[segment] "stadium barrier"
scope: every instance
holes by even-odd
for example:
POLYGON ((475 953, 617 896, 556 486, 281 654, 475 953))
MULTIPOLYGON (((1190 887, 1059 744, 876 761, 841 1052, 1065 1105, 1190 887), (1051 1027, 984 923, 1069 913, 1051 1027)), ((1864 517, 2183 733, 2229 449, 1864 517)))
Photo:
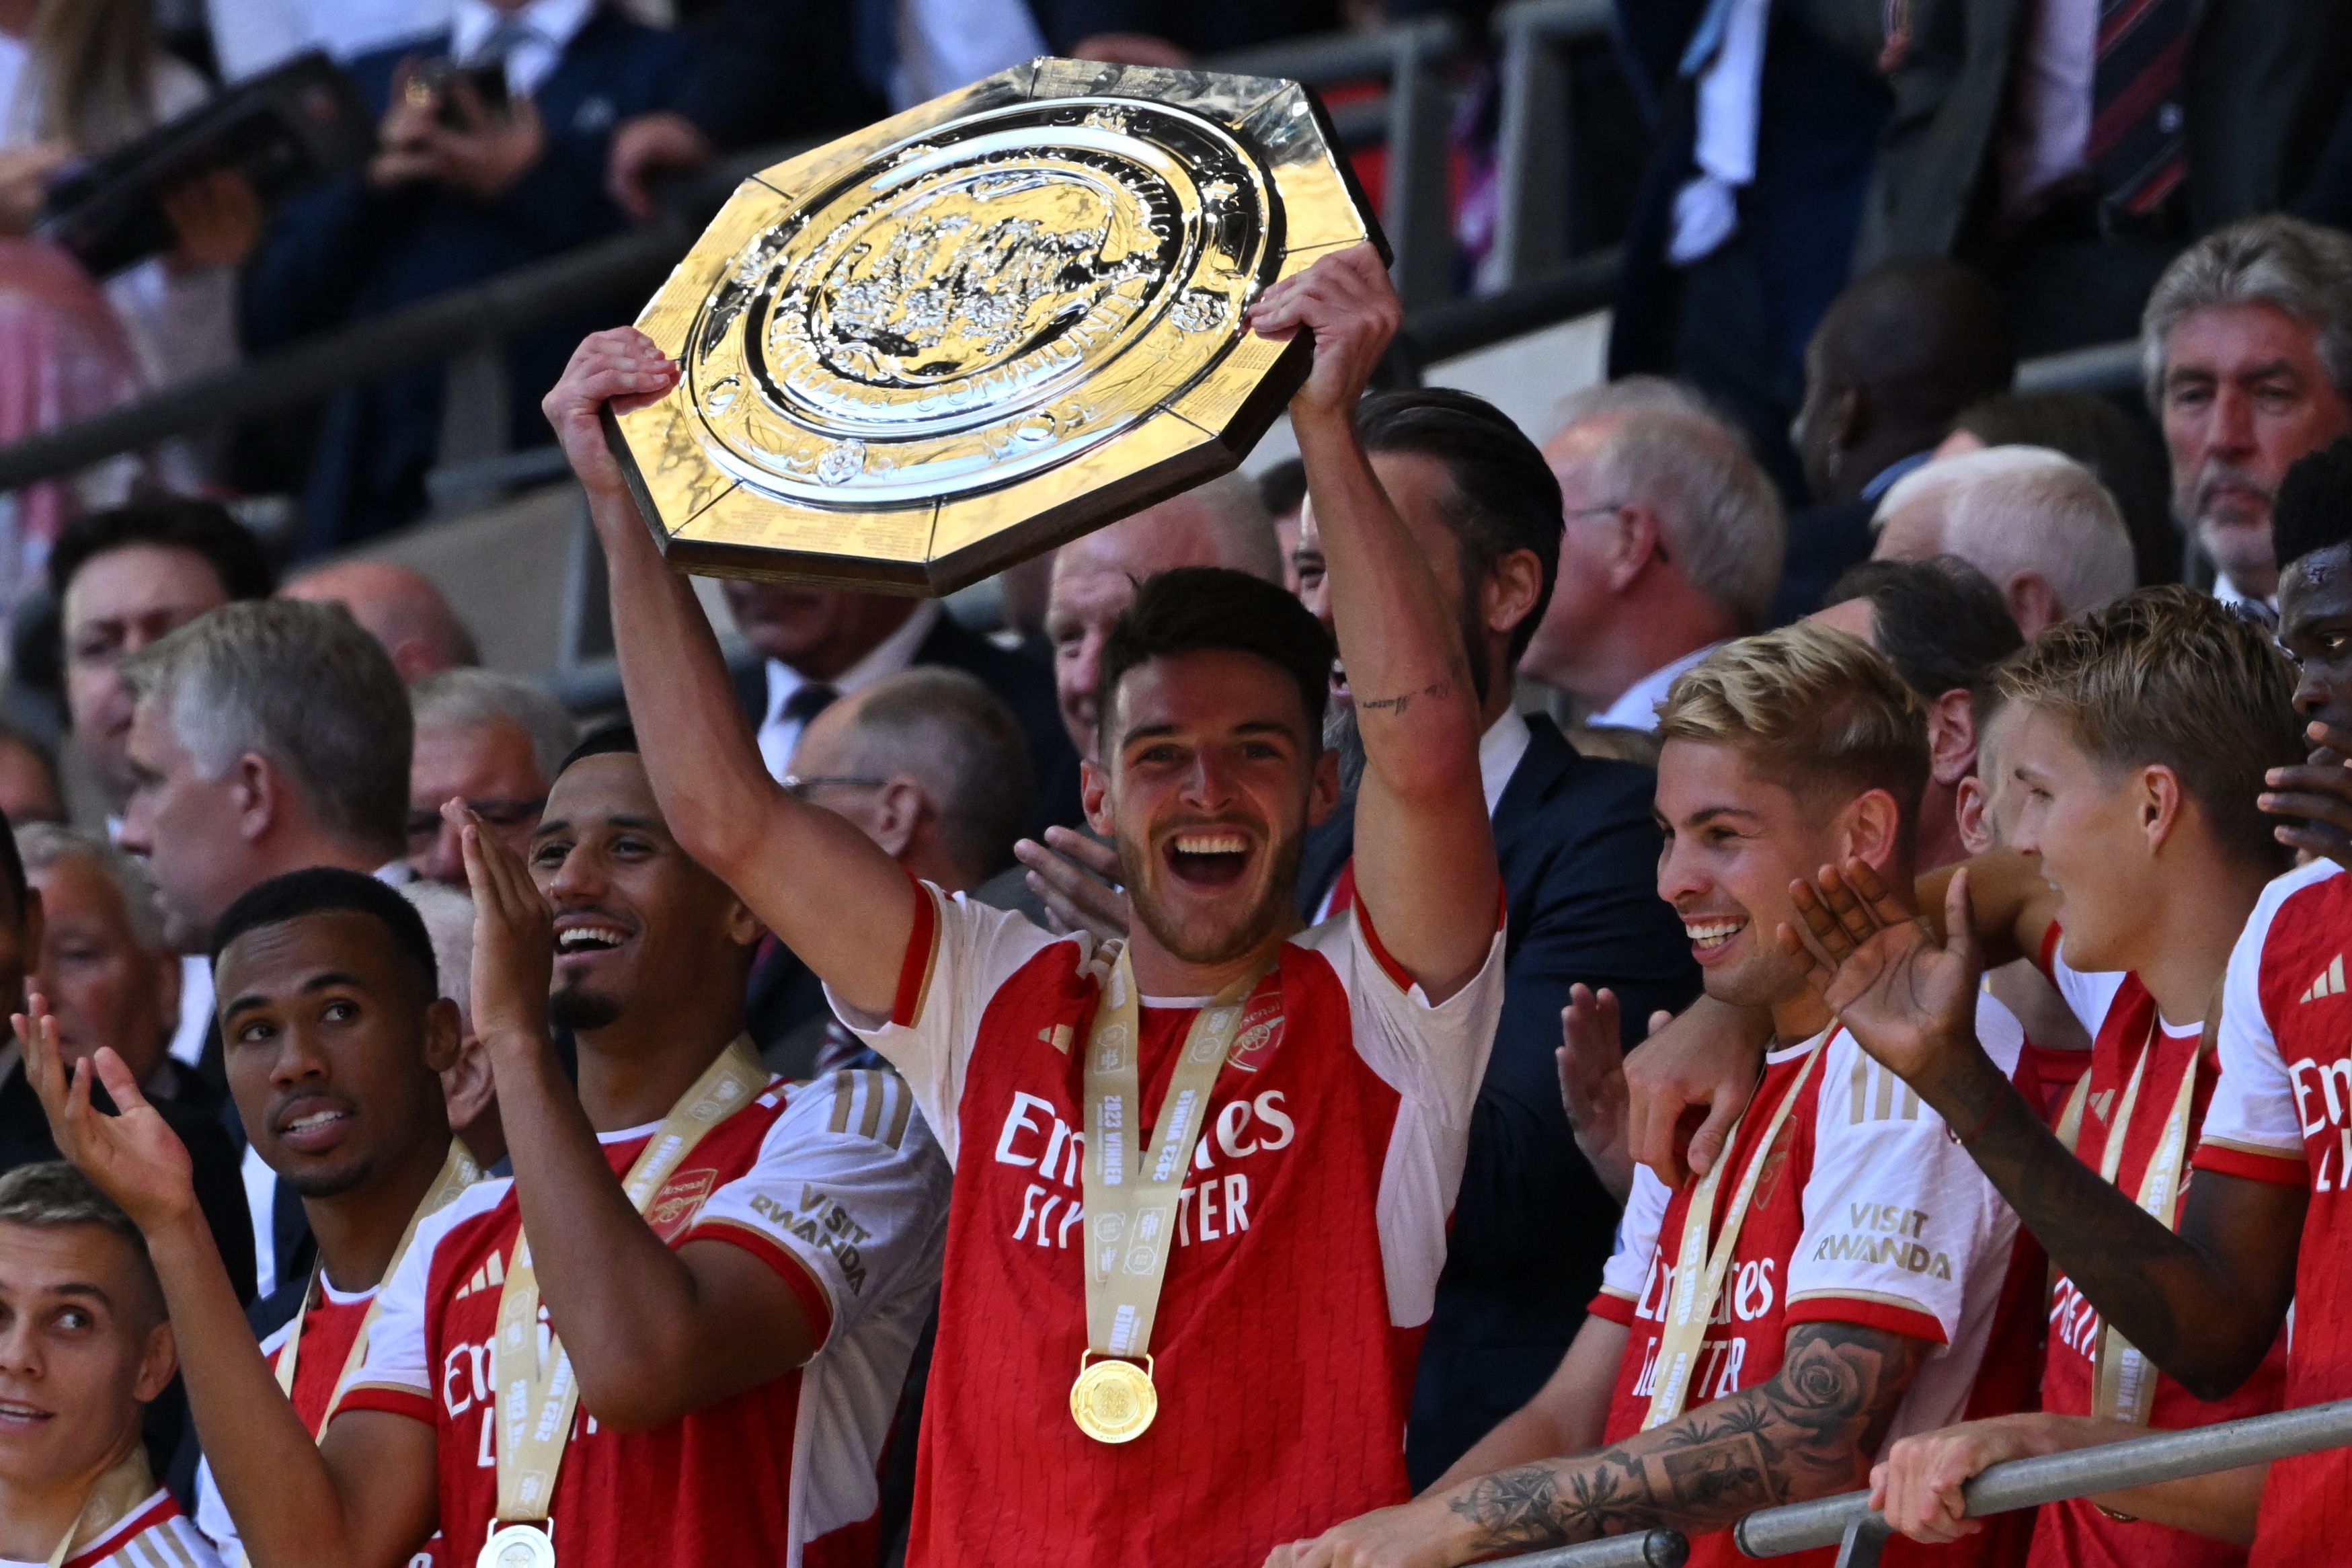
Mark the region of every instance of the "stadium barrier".
MULTIPOLYGON (((2255 1464, 2352 1444, 2352 1400, 2343 1400, 2199 1427, 2144 1436, 2090 1448, 1990 1466, 1965 1487, 1968 1516, 1977 1517, 2255 1464)), ((1837 1568, 1874 1568, 1889 1532, 1883 1517, 1869 1509, 1866 1490, 1753 1512, 1735 1526, 1735 1542, 1745 1555, 1760 1558, 1831 1545, 1840 1546, 1837 1568)))
POLYGON ((1497 204, 1496 226, 1486 276, 1499 289, 1507 289, 1542 279, 1570 262, 1572 252, 1570 196, 1575 168, 1568 47, 1609 37, 1612 23, 1612 0, 1518 0, 1496 11, 1491 26, 1498 55, 1499 94, 1496 157, 1497 204))

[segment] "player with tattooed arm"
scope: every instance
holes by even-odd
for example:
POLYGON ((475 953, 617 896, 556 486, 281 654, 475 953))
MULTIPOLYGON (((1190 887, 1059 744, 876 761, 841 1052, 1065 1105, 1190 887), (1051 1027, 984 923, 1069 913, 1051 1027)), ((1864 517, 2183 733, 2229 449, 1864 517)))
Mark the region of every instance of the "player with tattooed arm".
MULTIPOLYGON (((1677 679, 1661 710, 1656 813, 1666 840, 1657 887, 1681 915, 1716 1005, 1768 1012, 1772 1033, 1761 1082, 1712 1178, 1675 1190, 1639 1170, 1601 1294, 1550 1384, 1413 1503, 1361 1517, 1272 1554, 1268 1568, 1428 1568, 1654 1526, 1691 1533, 1694 1563, 1740 1562, 1727 1528, 1749 1510, 1858 1487, 1892 1437, 1941 1426, 1966 1413, 2011 1408, 1979 1375, 2030 1352, 2031 1317, 2019 1311, 2011 1259, 2017 1222, 1935 1117, 1841 1031, 1773 933, 1794 916, 1790 881, 1826 859, 1854 857, 1908 885, 1915 813, 1927 769, 1924 716, 1881 657, 1845 634, 1806 624, 1725 646, 1677 679)), ((1976 1541, 1938 1560, 1979 1561, 1976 1541)))
MULTIPOLYGON (((1983 1059, 1964 1016, 1979 959, 1965 876, 1948 890, 1948 938, 1863 885, 1809 908, 1801 934, 1826 998, 1870 1049, 1963 1130, 1969 1152, 2011 1202, 2109 1337, 2119 1339, 2198 1398, 2218 1401, 2241 1389, 2271 1356, 2292 1302, 2295 1311, 2281 1402, 2294 1407, 2352 1394, 2352 1293, 2345 1289, 2344 1156, 2352 1144, 2347 1061, 2352 1055, 2352 998, 2337 977, 2352 932, 2352 888, 2336 861, 2319 858, 2280 876, 2263 890, 2227 958, 2218 1024, 2219 1079, 2206 1110, 2177 1217, 2076 1158, 1983 1059)), ((2284 645, 2303 667, 2292 700, 2316 750, 2306 763, 2278 762, 2220 816, 2243 843, 2271 812, 2270 834, 2282 845, 2342 855, 2352 789, 2342 761, 2352 742, 2352 447, 2341 442, 2291 469, 2274 508, 2284 645)), ((2118 1503, 2251 1542, 2257 1568, 2327 1559, 2352 1496, 2352 1455, 2334 1450, 2272 1465, 2249 1532, 2242 1481, 2214 1478, 2200 1491, 2118 1503)), ((1975 1458, 1947 1442, 1889 1473, 1889 1515, 1930 1534, 1958 1529, 1954 1479, 1937 1468, 1975 1458)), ((2166 1016, 2196 1005, 2144 973, 2166 1016)), ((2048 1446, 2073 1446, 2080 1434, 2043 1433, 2048 1446)))
POLYGON ((640 333, 605 332, 585 342, 546 407, 587 492, 609 565, 618 658, 665 813, 681 837, 826 984, 836 1014, 903 1072, 955 1167, 940 1325, 921 1434, 909 1563, 1121 1568, 1251 1562, 1310 1528, 1406 1496, 1402 1436, 1419 1331, 1430 1315, 1473 1108, 1502 996, 1501 890, 1476 753, 1482 722, 1462 637, 1423 552, 1381 488, 1356 436, 1355 408, 1401 311, 1370 247, 1328 254, 1258 299, 1248 324, 1269 337, 1312 333, 1313 368, 1290 409, 1325 546, 1335 626, 1368 759, 1357 808, 1356 902, 1348 913, 1302 933, 1292 910, 1303 833, 1337 802, 1337 760, 1319 744, 1334 647, 1319 624, 1278 586, 1216 568, 1173 570, 1145 579, 1103 652, 1099 759, 1082 773, 1089 825, 1115 843, 1136 920, 1124 945, 1066 937, 913 880, 850 824, 796 799, 767 776, 695 595, 666 570, 598 427, 601 405, 667 393, 677 373, 640 333))

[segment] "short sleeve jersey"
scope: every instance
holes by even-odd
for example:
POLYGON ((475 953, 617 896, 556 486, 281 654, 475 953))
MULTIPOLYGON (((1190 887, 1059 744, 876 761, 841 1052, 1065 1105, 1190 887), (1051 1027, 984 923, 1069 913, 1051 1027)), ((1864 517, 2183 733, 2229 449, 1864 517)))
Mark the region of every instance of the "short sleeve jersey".
MULTIPOLYGON (((61 1568, 222 1568, 222 1560, 205 1536, 183 1512, 168 1491, 158 1489, 112 1527, 64 1560, 61 1568)), ((16 1568, 1 1561, 0 1568, 16 1568)))
MULTIPOLYGON (((1726 1154, 1717 1226, 1776 1110, 1792 1091, 1800 1095, 1767 1155, 1690 1382, 1686 1412, 1768 1381, 1780 1370, 1788 1331, 1810 1321, 1855 1324, 1925 1340, 1934 1346, 1898 1409, 1886 1441, 2008 1408, 1986 1408, 1970 1396, 1990 1360, 2031 1357, 2035 1326, 2032 1298, 2020 1299, 2011 1278, 2018 1220, 1931 1110, 1838 1028, 1767 1056, 1763 1078, 1726 1154), (1817 1051, 1822 1058, 1808 1077, 1801 1070, 1817 1051)), ((1669 1191, 1646 1167, 1637 1169, 1618 1245, 1590 1311, 1629 1329, 1603 1436, 1612 1444, 1640 1432, 1653 1396, 1669 1279, 1677 1262, 1692 1188, 1669 1191)), ((1980 1535, 1942 1550, 1890 1541, 1888 1561, 1978 1562, 1980 1535)), ((1692 1539, 1690 1563, 1724 1567, 1744 1562, 1727 1529, 1692 1539)), ((1804 1559, 1828 1563, 1835 1553, 1827 1548, 1804 1559)))
MULTIPOLYGON (((955 1166, 939 1339, 924 1413, 909 1563, 1060 1568, 1259 1563, 1272 1547, 1407 1495, 1402 1434, 1420 1331, 1430 1316, 1474 1103, 1500 1005, 1502 935, 1468 986, 1436 1005, 1385 954, 1366 915, 1355 909, 1295 938, 1255 993, 1210 1097, 1149 1344, 1160 1405, 1151 1427, 1118 1447, 1092 1441, 1072 1423, 1067 1394, 1088 1347, 1082 1262, 1083 1050, 1105 966, 1091 944, 925 887, 891 1017, 861 1020, 835 998, 835 1011, 908 1076, 955 1166)), ((1141 998, 1141 1110, 1155 1126, 1181 1043, 1201 1003, 1141 998)))
MULTIPOLYGON (((352 1293, 339 1292, 322 1279, 318 1299, 307 1312, 280 1325, 263 1340, 260 1350, 274 1371, 298 1322, 303 1333, 290 1400, 297 1415, 315 1436, 322 1430, 333 1393, 377 1292, 373 1289, 352 1293)), ((194 1520, 226 1562, 236 1563, 242 1549, 236 1530, 206 1462, 199 1462, 194 1520)), ((406 1568, 433 1568, 447 1560, 438 1534, 410 1558, 406 1568)))
MULTIPOLYGON (((2076 1156, 2095 1171, 2108 1158, 2116 1121, 2130 1106, 2114 1180, 2120 1190, 2137 1199, 2187 1074, 2197 1075, 2190 1091, 2189 1138, 2207 1113, 2220 1074, 2218 1057, 2203 1047, 2201 1023, 2179 1029, 2161 1018, 2154 999, 2134 973, 2078 972, 2063 962, 2060 931, 2054 924, 2042 946, 2042 965, 2094 1039, 2075 1146, 2076 1156), (2144 1055, 2137 1096, 2129 1085, 2144 1055)), ((2077 1498, 2040 1509, 2030 1559, 2031 1568, 2232 1568, 2246 1558, 2242 1547, 2145 1521, 2120 1521, 2077 1498)), ((2042 1408, 2060 1415, 2091 1414, 2103 1319, 2065 1274, 2057 1271, 2052 1286, 2042 1384, 2042 1408)), ((2279 1407, 2286 1350, 2284 1334, 2260 1370, 2231 1395, 2216 1402, 2200 1402, 2171 1378, 2158 1374, 2149 1411, 2153 1429, 2180 1429, 2261 1414, 2279 1407)), ((2163 1218, 2176 1225, 2186 1174, 2163 1218)))
MULTIPOLYGON (((778 1081, 705 1136, 647 1205, 646 1221, 672 1248, 705 1239, 730 1243, 769 1264, 802 1301, 821 1348, 805 1366, 646 1433, 604 1429, 584 1405, 578 1409, 554 1493, 551 1537, 566 1568, 702 1568, 706 1563, 758 1562, 821 1568, 875 1560, 879 1461, 892 1427, 912 1352, 934 1303, 945 1225, 946 1167, 903 1082, 885 1072, 842 1071, 798 1085, 778 1081)), ((436 1435, 440 1523, 448 1562, 473 1562, 495 1514, 497 1426, 492 1416, 492 1345, 502 1288, 522 1223, 511 1180, 478 1183, 425 1222, 385 1289, 385 1304, 342 1410, 388 1410, 432 1424, 436 1435)), ((601 1138, 615 1175, 626 1172, 655 1129, 649 1126, 601 1138)))
MULTIPOLYGON (((2300 1241, 2293 1323, 2282 1404, 2298 1407, 2352 1395, 2352 1294, 2346 1273, 2352 1253, 2352 1212, 2343 1196, 2348 1163, 2352 1163, 2352 993, 2347 993, 2346 952, 2352 948, 2352 881, 2324 859, 2291 871, 2269 884, 2233 950, 2225 983, 2219 1048, 2221 1074, 2194 1161, 2197 1170, 2307 1188, 2310 1196, 2300 1241)), ((2334 1449, 2273 1463, 2264 1489, 2250 1563, 2264 1568, 2331 1560, 2337 1551, 2343 1520, 2352 1516, 2352 1450, 2334 1449)))

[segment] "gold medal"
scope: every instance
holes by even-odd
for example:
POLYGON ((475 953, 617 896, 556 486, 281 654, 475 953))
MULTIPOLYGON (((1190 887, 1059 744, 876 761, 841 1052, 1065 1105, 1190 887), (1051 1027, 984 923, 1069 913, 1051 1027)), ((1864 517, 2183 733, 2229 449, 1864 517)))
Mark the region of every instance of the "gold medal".
POLYGON ((506 1524, 489 1536, 478 1556, 476 1568, 555 1568, 556 1557, 550 1534, 541 1529, 528 1524, 506 1524))
POLYGON ((1083 1433, 1099 1443, 1120 1444, 1135 1439, 1150 1427, 1157 1414, 1157 1393, 1150 1372, 1150 1357, 1147 1355, 1141 1367, 1131 1362, 1110 1357, 1087 1363, 1088 1352, 1082 1352, 1081 1370, 1071 1389, 1070 1401, 1073 1418, 1083 1433))

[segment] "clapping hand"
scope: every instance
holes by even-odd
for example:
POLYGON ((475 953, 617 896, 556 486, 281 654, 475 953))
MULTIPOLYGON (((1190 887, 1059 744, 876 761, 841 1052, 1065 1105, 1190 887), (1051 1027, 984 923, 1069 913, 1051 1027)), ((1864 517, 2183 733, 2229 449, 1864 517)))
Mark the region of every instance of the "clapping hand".
POLYGON ((472 969, 473 1016, 476 1033, 495 1060, 501 1049, 521 1045, 535 1048, 546 1043, 547 1005, 553 959, 553 917, 521 858, 498 836, 488 831, 461 799, 445 804, 444 816, 460 828, 463 857, 476 910, 472 969))
POLYGON ((1027 868, 1024 879, 1030 891, 1045 904, 1050 924, 1062 932, 1089 931, 1097 941, 1125 940, 1131 926, 1131 907, 1121 884, 1117 847, 1065 826, 1047 827, 1045 843, 1024 838, 1014 844, 1015 858, 1027 868))
POLYGON ((129 1067, 110 1047, 68 1065, 62 1055, 57 1022, 47 1010, 45 998, 37 992, 27 994, 28 1012, 11 1016, 28 1079, 41 1103, 58 1151, 150 1236, 196 1211, 192 1163, 184 1143, 142 1092, 129 1067), (102 1082, 119 1111, 110 1117, 91 1104, 93 1082, 102 1082))
MULTIPOLYGON (((1612 991, 1572 984, 1568 1005, 1562 1012, 1563 1043, 1556 1053, 1564 1108, 1576 1142, 1605 1188, 1623 1205, 1631 1190, 1633 1168, 1627 1083, 1620 1029, 1620 1007, 1612 991)), ((1651 1016, 1648 1032, 1654 1033, 1672 1020, 1672 1014, 1660 1011, 1651 1016)))
POLYGON ((1791 885, 1801 925, 1779 927, 1780 947, 1805 967, 1809 982, 1833 1013, 1872 1056, 1915 1087, 1950 1061, 1954 1049, 1976 1047, 1973 1018, 1983 963, 1977 943, 1965 868, 1953 874, 1947 890, 1946 939, 1939 942, 1930 925, 1904 904, 1867 862, 1850 858, 1840 866, 1823 867, 1814 881, 1791 885))
POLYGON ((2307 725, 2306 737, 2315 747, 2305 764, 2272 769, 2264 776, 2268 788, 2256 798, 2260 809, 2283 818, 2273 829, 2276 839, 2294 848, 2352 868, 2352 735, 2321 721, 2307 725))

